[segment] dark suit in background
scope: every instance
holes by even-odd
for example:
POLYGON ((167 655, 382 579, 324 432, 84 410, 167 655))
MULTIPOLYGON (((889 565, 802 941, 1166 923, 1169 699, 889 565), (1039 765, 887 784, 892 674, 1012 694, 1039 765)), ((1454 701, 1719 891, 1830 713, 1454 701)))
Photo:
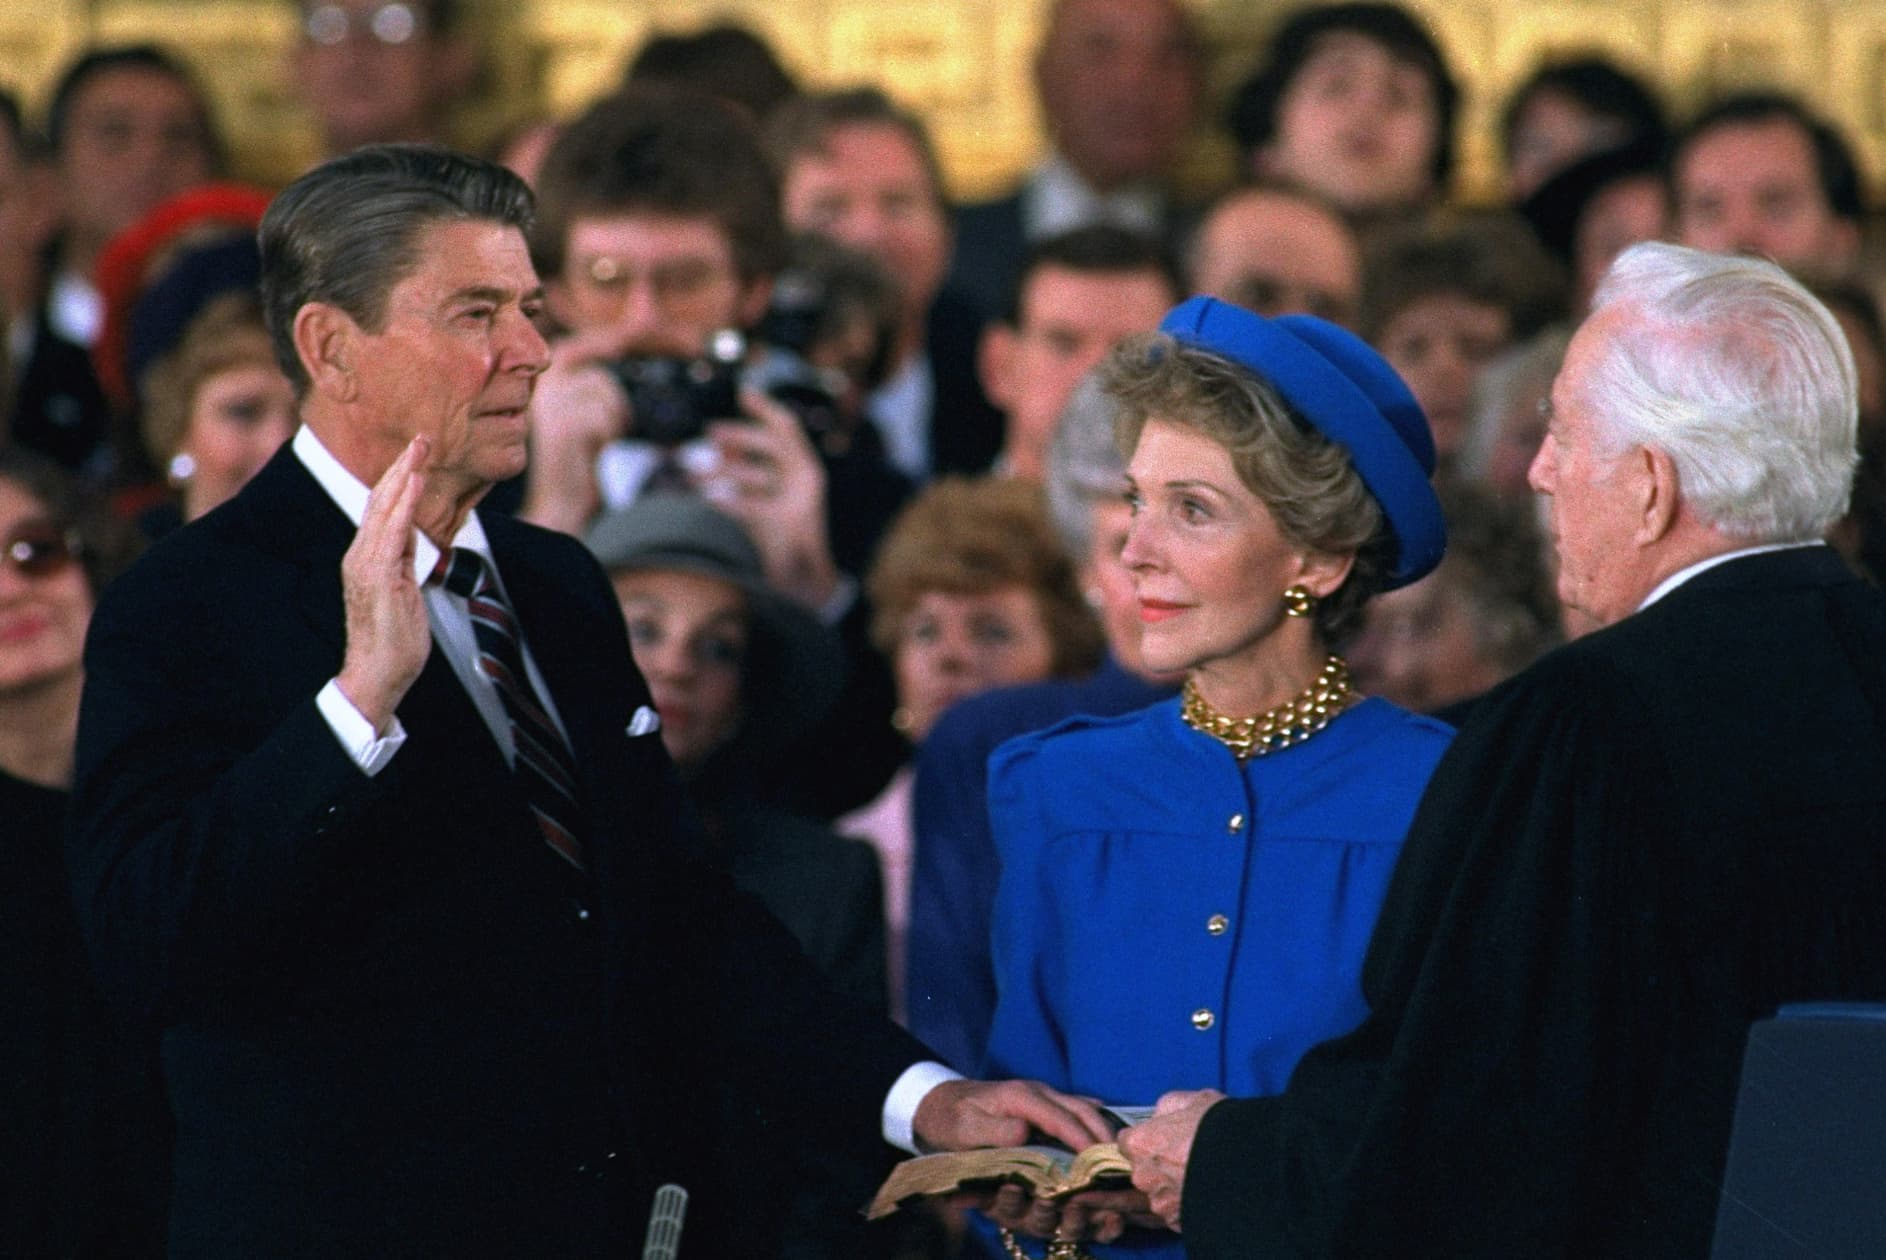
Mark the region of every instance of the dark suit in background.
POLYGON ((1700 1257, 1708 1254, 1747 1028, 1786 1001, 1886 998, 1886 595, 1854 578, 1828 548, 1812 547, 1737 558, 1694 577, 1647 609, 1561 649, 1485 699, 1439 768, 1414 823, 1365 965, 1363 988, 1373 1013, 1355 1032, 1310 1051, 1281 1097, 1223 1102, 1206 1112, 1191 1153, 1182 1221, 1192 1256, 1700 1257))
MULTIPOLYGON (((658 736, 625 733, 648 693, 634 670, 615 598, 596 564, 576 541, 498 517, 483 518, 497 565, 575 752, 588 871, 577 872, 542 843, 509 766, 438 645, 398 709, 408 743, 372 778, 349 760, 313 700, 340 667, 345 640, 339 564, 355 530, 290 449, 282 452, 234 501, 154 549, 101 600, 88 643, 71 855, 81 920, 110 992, 164 1025, 164 1065, 178 1128, 172 1246, 175 1256, 622 1255, 659 1180, 689 1181, 712 1137, 699 1117, 705 1081, 732 1080, 766 1116, 868 1162, 888 1086, 922 1048, 824 989, 784 931, 715 875, 676 856, 684 808, 658 736)), ((698 1181, 688 1253, 713 1255, 711 1226, 730 1209, 698 1181)))
POLYGON ((1001 450, 1005 432, 1005 418, 984 393, 977 364, 986 317, 960 295, 946 288, 934 300, 926 321, 925 350, 932 368, 934 391, 930 428, 931 475, 963 474, 972 475, 987 471, 1001 450))

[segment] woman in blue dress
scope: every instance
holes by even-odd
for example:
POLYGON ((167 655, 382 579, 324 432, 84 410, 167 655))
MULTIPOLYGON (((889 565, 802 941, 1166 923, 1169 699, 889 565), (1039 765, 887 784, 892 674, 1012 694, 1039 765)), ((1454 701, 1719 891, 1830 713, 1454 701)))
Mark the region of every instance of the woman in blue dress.
MULTIPOLYGON (((1133 573, 1148 666, 1187 675, 1181 697, 1121 718, 1076 718, 1001 746, 990 761, 990 811, 1002 867, 993 942, 999 996, 985 1065, 991 1075, 1032 1077, 1112 1104, 1149 1105, 1167 1090, 1211 1087, 1242 1097, 1277 1092, 1309 1046, 1353 1028, 1365 1013, 1358 977, 1367 942, 1415 804, 1451 736, 1450 727, 1354 692, 1343 660, 1331 653, 1373 594, 1416 580, 1437 564, 1445 538, 1432 486, 1433 446, 1422 412, 1395 373, 1358 338, 1311 316, 1264 318, 1205 297, 1176 307, 1156 334, 1124 345, 1105 366, 1105 386, 1118 403, 1133 521, 1121 558, 1133 573)), ((1018 1228, 980 1233, 995 1256, 1182 1256, 1182 1242, 1116 1195, 1057 1208, 1005 1191, 993 1214, 1018 1228)))

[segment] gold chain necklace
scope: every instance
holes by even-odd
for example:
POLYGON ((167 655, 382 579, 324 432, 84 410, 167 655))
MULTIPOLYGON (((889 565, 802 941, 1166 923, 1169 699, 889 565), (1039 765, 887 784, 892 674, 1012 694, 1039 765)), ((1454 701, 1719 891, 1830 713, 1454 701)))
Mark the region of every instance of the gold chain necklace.
POLYGON ((1250 717, 1236 718, 1221 715, 1200 694, 1193 679, 1188 678, 1183 688, 1182 717, 1189 726, 1226 744, 1240 761, 1274 752, 1304 741, 1324 728, 1356 698, 1347 665, 1341 657, 1331 654, 1316 679, 1294 698, 1250 717))

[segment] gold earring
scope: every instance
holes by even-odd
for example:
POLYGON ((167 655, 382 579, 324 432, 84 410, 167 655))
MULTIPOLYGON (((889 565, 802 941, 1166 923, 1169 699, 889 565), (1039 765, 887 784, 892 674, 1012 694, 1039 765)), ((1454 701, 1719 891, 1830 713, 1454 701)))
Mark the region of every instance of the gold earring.
POLYGON ((1310 615, 1318 603, 1318 597, 1301 584, 1293 584, 1284 590, 1282 596, 1286 615, 1290 617, 1306 617, 1310 615))

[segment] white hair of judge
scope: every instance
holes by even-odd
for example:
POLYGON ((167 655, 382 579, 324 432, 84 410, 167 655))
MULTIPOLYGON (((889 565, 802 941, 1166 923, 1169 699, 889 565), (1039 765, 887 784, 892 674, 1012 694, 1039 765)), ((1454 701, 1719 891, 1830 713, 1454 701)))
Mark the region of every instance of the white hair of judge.
POLYGON ((1851 350, 1832 314, 1799 283, 1773 262, 1651 242, 1632 246, 1616 258, 1593 299, 1592 313, 1618 306, 1625 315, 1584 381, 1616 452, 1640 446, 1664 451, 1676 469, 1683 499, 1703 522, 1750 545, 1819 539, 1847 509, 1856 459, 1857 382, 1851 350))

